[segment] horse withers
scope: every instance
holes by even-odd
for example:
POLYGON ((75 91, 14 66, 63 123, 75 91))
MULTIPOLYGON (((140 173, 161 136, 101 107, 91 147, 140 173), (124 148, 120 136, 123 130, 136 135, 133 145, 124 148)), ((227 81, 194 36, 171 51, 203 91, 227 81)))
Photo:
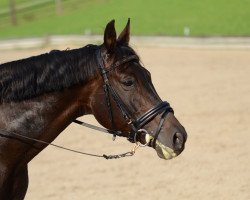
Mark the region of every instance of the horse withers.
POLYGON ((27 164, 65 129, 71 123, 78 117, 92 113, 99 123, 115 135, 126 137, 132 142, 146 144, 155 149, 159 157, 167 160, 177 156, 183 151, 187 136, 186 131, 174 116, 173 110, 167 102, 161 100, 152 84, 150 72, 141 65, 139 57, 129 45, 130 33, 130 20, 117 39, 113 20, 107 24, 104 34, 104 42, 101 46, 89 45, 79 49, 60 51, 56 50, 41 55, 7 63, 0 65, 0 199, 9 200, 20 200, 24 199, 28 185, 28 171, 27 164))

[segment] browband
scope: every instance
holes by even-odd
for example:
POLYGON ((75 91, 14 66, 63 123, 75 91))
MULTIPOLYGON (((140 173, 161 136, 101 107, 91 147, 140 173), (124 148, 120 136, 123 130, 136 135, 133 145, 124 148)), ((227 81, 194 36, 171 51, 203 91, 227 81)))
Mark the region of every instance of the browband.
POLYGON ((108 72, 113 70, 121 65, 129 62, 134 60, 138 61, 139 60, 138 56, 134 55, 130 55, 132 56, 126 57, 114 63, 107 67, 107 70, 106 68, 105 73, 109 73, 108 72))

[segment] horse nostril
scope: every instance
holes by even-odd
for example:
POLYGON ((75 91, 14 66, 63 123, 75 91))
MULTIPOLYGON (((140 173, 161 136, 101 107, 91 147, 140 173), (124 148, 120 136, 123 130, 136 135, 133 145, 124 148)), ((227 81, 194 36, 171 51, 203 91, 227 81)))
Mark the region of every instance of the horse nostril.
POLYGON ((174 134, 173 139, 173 145, 175 150, 181 150, 183 148, 184 142, 184 138, 182 134, 177 132, 177 133, 174 134))

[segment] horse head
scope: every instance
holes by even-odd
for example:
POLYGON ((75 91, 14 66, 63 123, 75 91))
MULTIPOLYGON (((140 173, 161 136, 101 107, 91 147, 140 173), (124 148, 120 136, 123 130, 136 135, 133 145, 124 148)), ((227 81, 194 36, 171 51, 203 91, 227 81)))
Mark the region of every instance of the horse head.
POLYGON ((121 131, 123 136, 127 137, 132 142, 138 142, 153 147, 156 151, 159 157, 166 159, 170 159, 180 154, 184 149, 185 143, 187 138, 187 134, 184 128, 175 117, 173 110, 167 102, 163 102, 157 93, 153 85, 150 72, 144 68, 136 52, 129 46, 130 34, 130 19, 127 24, 117 39, 114 23, 114 19, 107 24, 104 34, 104 43, 99 48, 97 52, 97 63, 99 67, 100 74, 97 79, 96 86, 92 93, 92 99, 90 103, 92 112, 99 123, 110 130, 121 131))

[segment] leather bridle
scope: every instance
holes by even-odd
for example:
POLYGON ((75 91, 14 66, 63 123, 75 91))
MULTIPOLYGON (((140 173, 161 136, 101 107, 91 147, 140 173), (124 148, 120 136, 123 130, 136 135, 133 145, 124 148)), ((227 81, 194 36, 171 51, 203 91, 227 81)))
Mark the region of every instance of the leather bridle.
POLYGON ((105 95, 105 99, 108 109, 109 115, 109 119, 111 123, 113 136, 124 136, 121 131, 115 131, 115 127, 112 107, 111 105, 111 101, 110 97, 112 97, 120 111, 127 124, 131 126, 132 131, 128 134, 127 139, 132 142, 137 142, 136 138, 138 133, 143 132, 147 134, 147 131, 142 128, 158 115, 162 113, 161 118, 157 128, 152 136, 153 140, 148 145, 155 147, 156 141, 159 135, 166 117, 169 112, 175 113, 174 112, 169 103, 165 101, 162 101, 158 104, 146 112, 138 118, 134 120, 128 111, 123 101, 118 94, 111 84, 109 80, 109 73, 118 67, 126 63, 133 61, 139 61, 138 56, 134 55, 128 56, 120 60, 115 62, 107 67, 106 68, 104 64, 104 60, 102 56, 101 49, 96 50, 96 57, 98 65, 99 70, 103 80, 104 84, 103 86, 105 95))
POLYGON ((97 157, 102 157, 106 159, 116 159, 134 155, 136 149, 140 146, 137 142, 137 133, 144 133, 146 138, 148 133, 145 129, 141 129, 158 115, 161 114, 161 118, 157 128, 154 133, 150 136, 151 140, 142 146, 151 146, 155 148, 157 139, 160 133, 166 117, 169 112, 174 112, 169 103, 165 101, 161 102, 146 112, 141 116, 133 121, 133 117, 129 113, 124 103, 116 91, 112 86, 108 78, 109 76, 109 72, 113 71, 117 67, 121 66, 123 64, 130 62, 134 60, 139 62, 139 58, 135 55, 132 55, 115 62, 115 63, 105 68, 103 59, 100 48, 96 53, 97 64, 103 80, 104 82, 103 88, 104 87, 105 98, 108 108, 110 121, 112 125, 112 130, 110 130, 95 126, 81 121, 76 119, 73 122, 92 129, 103 132, 113 134, 113 136, 125 136, 130 141, 136 143, 135 147, 130 151, 125 153, 114 155, 108 155, 104 154, 102 155, 83 152, 68 148, 48 142, 13 132, 9 132, 5 130, 0 130, 0 136, 8 138, 17 138, 22 140, 26 140, 34 142, 52 146, 79 154, 97 157), (131 125, 131 132, 125 134, 122 132, 115 129, 113 114, 110 96, 114 100, 127 124, 131 125))

